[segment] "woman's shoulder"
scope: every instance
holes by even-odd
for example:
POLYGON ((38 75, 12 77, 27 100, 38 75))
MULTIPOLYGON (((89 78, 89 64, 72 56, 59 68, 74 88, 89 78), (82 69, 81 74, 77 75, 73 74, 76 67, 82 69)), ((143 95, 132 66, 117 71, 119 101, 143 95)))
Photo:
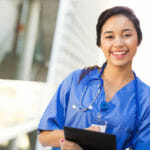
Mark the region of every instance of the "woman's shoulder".
POLYGON ((150 86, 138 78, 138 93, 139 109, 139 119, 143 124, 143 121, 148 119, 150 122, 150 86))
POLYGON ((81 74, 83 69, 78 69, 74 70, 70 73, 69 74, 65 79, 66 80, 70 79, 74 79, 79 78, 79 77, 81 74))
POLYGON ((139 78, 137 80, 138 85, 138 89, 139 99, 141 104, 147 104, 150 108, 150 86, 144 82, 139 78))
POLYGON ((147 92, 145 91, 150 92, 150 86, 146 83, 143 81, 138 77, 137 80, 138 88, 141 93, 145 92, 147 92))

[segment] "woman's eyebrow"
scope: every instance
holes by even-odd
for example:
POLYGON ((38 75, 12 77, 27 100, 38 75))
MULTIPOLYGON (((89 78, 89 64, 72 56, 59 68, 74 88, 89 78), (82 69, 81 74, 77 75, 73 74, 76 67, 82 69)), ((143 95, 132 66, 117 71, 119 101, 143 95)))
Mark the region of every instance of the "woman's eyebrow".
POLYGON ((105 31, 104 34, 110 33, 114 33, 111 31, 105 31))
POLYGON ((128 28, 124 29, 123 28, 122 32, 129 31, 134 31, 132 29, 128 28))

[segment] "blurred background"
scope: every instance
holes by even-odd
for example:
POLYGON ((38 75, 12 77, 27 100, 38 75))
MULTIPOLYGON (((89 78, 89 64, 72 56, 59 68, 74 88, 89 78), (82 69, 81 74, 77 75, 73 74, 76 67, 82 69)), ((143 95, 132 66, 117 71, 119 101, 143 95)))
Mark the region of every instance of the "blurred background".
POLYGON ((39 150, 50 149, 49 147, 44 148, 37 142, 37 127, 41 116, 46 106, 49 102, 51 97, 62 80, 73 70, 97 64, 102 65, 105 60, 100 48, 96 47, 96 31, 95 31, 97 19, 100 13, 107 8, 118 5, 123 5, 131 7, 134 10, 141 22, 141 26, 143 33, 143 40, 141 45, 139 46, 137 54, 134 60, 133 68, 143 81, 150 85, 150 70, 147 69, 150 62, 149 55, 150 57, 149 44, 150 22, 147 18, 149 13, 149 3, 145 0, 136 1, 138 0, 88 0, 0 0, 0 150, 39 150))

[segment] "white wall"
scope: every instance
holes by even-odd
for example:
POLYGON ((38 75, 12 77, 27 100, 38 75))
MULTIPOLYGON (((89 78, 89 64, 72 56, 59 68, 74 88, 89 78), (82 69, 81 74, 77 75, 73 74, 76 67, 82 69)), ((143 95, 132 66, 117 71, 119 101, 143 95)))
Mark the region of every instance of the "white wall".
POLYGON ((56 29, 55 34, 52 51, 50 63, 49 67, 48 82, 50 82, 57 85, 72 71, 76 69, 85 67, 86 66, 94 65, 99 63, 99 56, 100 50, 97 48, 96 43, 96 26, 97 18, 100 13, 102 9, 106 4, 103 0, 100 1, 98 0, 93 1, 89 0, 61 0, 60 2, 60 6, 58 16, 56 29))

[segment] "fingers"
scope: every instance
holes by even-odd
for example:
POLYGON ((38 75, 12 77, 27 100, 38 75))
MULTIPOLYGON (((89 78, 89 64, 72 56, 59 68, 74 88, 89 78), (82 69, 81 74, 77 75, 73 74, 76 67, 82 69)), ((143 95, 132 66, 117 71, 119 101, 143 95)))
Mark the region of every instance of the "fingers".
POLYGON ((100 132, 101 130, 102 129, 98 126, 95 125, 91 126, 90 127, 85 129, 90 130, 100 132))
POLYGON ((62 139, 61 138, 60 143, 61 150, 82 150, 82 148, 77 144, 73 142, 66 140, 62 139))

